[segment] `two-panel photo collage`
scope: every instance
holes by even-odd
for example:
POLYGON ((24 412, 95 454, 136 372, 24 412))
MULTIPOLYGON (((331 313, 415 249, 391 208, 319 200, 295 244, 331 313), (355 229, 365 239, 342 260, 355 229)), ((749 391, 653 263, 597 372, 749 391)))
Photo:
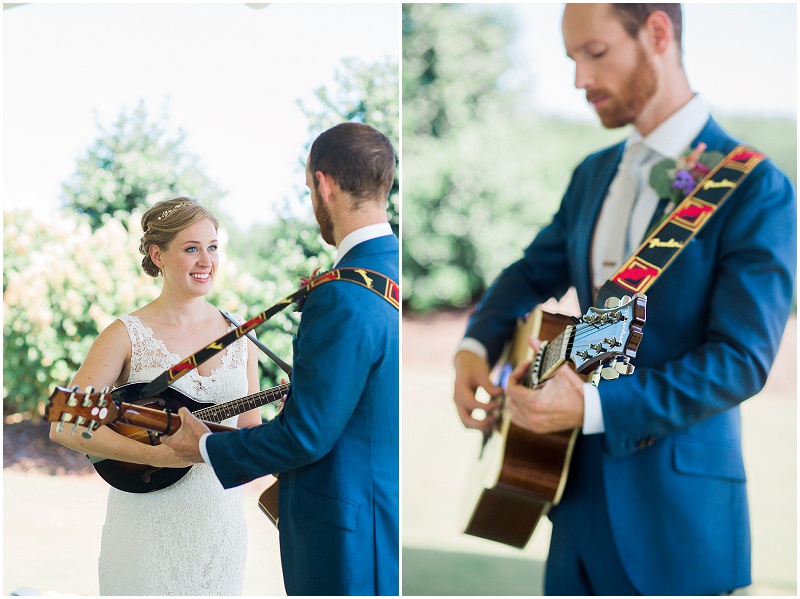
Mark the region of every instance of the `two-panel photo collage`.
POLYGON ((3 594, 7 596, 335 596, 738 595, 797 596, 797 3, 185 3, 4 3, 3 9, 3 594))

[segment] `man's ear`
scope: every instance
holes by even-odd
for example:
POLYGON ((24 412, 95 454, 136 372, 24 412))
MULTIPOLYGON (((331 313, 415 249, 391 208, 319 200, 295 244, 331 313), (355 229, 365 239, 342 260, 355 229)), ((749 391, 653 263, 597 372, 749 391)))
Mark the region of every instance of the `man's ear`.
POLYGON ((650 14, 645 23, 645 29, 652 48, 658 54, 664 54, 674 41, 674 32, 672 23, 668 15, 662 11, 655 11, 650 14))
POLYGON ((319 184, 318 187, 321 197, 324 201, 329 202, 333 199, 335 191, 338 191, 338 185, 330 175, 317 170, 314 174, 319 184))

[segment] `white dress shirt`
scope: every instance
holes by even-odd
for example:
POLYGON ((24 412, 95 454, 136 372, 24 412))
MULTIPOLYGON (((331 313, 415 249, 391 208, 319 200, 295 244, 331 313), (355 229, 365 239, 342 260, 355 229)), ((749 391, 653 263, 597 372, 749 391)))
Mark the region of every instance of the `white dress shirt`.
POLYGON ((359 244, 372 239, 393 234, 390 224, 387 222, 364 226, 349 233, 339 244, 336 257, 333 267, 334 269, 344 256, 354 247, 359 244))
MULTIPOLYGON (((627 247, 632 251, 638 247, 660 199, 654 189, 649 186, 650 171, 656 163, 668 157, 676 160, 689 149, 691 142, 699 135, 709 118, 709 111, 703 99, 696 93, 693 98, 644 138, 635 128, 626 141, 626 146, 642 142, 650 152, 642 164, 639 194, 634 203, 627 229, 627 247)), ((605 432, 599 389, 590 383, 585 383, 583 387, 584 393, 584 414, 582 430, 583 434, 594 434, 605 432)), ((602 264, 604 258, 598 249, 604 247, 604 240, 598 237, 604 233, 597 230, 592 246, 592 264, 594 284, 599 289, 609 276, 604 278, 602 264)), ((472 352, 486 360, 488 354, 483 344, 473 338, 464 338, 457 349, 472 352)), ((612 181, 603 206, 618 204, 611 195, 619 186, 612 181)))

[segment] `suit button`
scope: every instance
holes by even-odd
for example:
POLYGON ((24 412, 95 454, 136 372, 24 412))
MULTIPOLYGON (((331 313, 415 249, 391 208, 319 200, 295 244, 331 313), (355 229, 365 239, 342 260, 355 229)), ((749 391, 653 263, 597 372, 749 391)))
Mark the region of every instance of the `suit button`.
POLYGON ((643 449, 650 446, 654 444, 656 440, 654 436, 649 436, 642 439, 637 443, 636 447, 639 449, 643 449))

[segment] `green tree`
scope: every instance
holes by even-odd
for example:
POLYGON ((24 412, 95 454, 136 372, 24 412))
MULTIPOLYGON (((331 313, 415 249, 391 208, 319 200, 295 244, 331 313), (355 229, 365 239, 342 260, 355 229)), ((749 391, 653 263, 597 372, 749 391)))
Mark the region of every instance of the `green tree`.
POLYGON ((156 120, 149 119, 144 102, 140 102, 131 112, 123 111, 109 128, 97 123, 99 134, 94 143, 79 160, 75 171, 69 180, 62 185, 65 205, 80 214, 86 215, 93 231, 112 219, 128 224, 130 214, 137 208, 147 209, 158 201, 181 196, 188 196, 196 199, 216 212, 224 192, 204 174, 199 159, 185 148, 185 136, 183 132, 169 133, 165 114, 156 120))
POLYGON ((155 298, 158 293, 158 285, 141 271, 138 250, 140 234, 128 232, 119 221, 112 220, 93 232, 86 221, 65 213, 54 219, 40 220, 25 212, 6 212, 4 216, 4 313, 3 392, 5 412, 41 412, 42 403, 51 393, 55 385, 66 385, 82 362, 94 338, 120 314, 130 312, 155 298))
POLYGON ((519 258, 523 249, 556 210, 572 170, 584 154, 623 137, 624 131, 607 132, 598 126, 539 116, 526 105, 523 89, 509 84, 514 67, 511 50, 517 32, 510 13, 504 9, 445 4, 409 4, 403 6, 403 258, 402 289, 405 307, 414 312, 446 307, 464 307, 476 299, 504 266, 519 258))
POLYGON ((447 4, 405 4, 403 10, 403 258, 402 289, 405 305, 412 310, 426 310, 446 305, 465 306, 484 289, 485 281, 495 273, 495 265, 512 260, 519 248, 522 223, 527 223, 524 237, 529 237, 552 210, 553 201, 534 186, 535 140, 530 135, 536 122, 519 110, 520 98, 518 91, 501 86, 502 77, 512 66, 508 51, 515 29, 505 12, 447 4))

